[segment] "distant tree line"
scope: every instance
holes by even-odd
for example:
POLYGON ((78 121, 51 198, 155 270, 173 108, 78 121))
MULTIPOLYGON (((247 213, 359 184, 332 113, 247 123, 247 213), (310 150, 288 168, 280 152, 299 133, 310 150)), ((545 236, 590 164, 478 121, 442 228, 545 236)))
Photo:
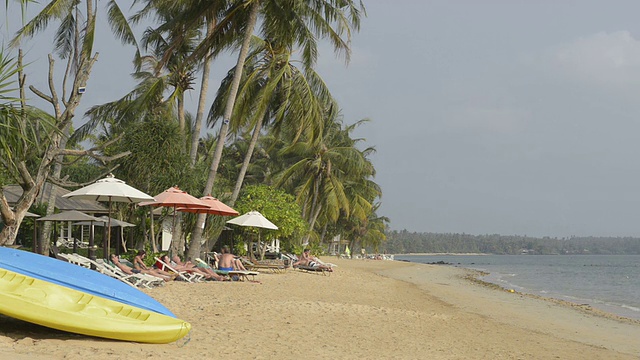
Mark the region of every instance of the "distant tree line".
POLYGON ((640 238, 626 237, 576 237, 560 238, 544 237, 540 238, 527 236, 490 234, 484 235, 473 235, 462 233, 425 233, 393 230, 387 232, 387 241, 383 244, 385 253, 399 254, 406 253, 474 253, 497 254, 539 254, 543 255, 554 254, 621 254, 636 255, 640 254, 640 238))

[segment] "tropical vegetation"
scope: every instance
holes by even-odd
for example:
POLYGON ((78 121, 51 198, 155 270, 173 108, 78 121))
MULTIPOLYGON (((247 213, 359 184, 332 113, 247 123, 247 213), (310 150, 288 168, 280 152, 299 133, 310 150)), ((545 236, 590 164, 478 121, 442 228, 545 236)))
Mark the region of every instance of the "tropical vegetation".
MULTIPOLYGON (((180 1, 152 0, 136 1, 131 9, 123 11, 116 0, 107 2, 105 11, 93 7, 103 5, 90 0, 68 1, 51 0, 18 31, 9 48, 0 53, 0 185, 19 184, 24 195, 12 209, 0 189, 0 212, 4 226, 0 236, 0 244, 14 244, 27 209, 49 214, 55 212, 55 196, 48 198, 44 204, 34 202, 46 181, 71 189, 110 173, 152 196, 175 184, 195 196, 213 195, 242 212, 258 210, 280 226, 278 231, 259 232, 262 240, 279 239, 286 250, 296 251, 305 246, 321 247, 339 234, 353 250, 363 246, 379 249, 385 240, 386 217, 377 214, 383 190, 375 183, 375 169, 370 157, 376 149, 352 134, 357 127, 366 125, 367 120, 345 119, 329 88, 315 68, 320 52, 320 42, 327 42, 338 55, 349 61, 351 36, 358 31, 366 10, 361 2, 352 0, 292 0, 180 1), (95 50, 97 16, 105 16, 115 37, 136 50, 130 70, 137 84, 121 98, 100 104, 83 104, 89 110, 83 115, 75 114, 83 98, 80 89, 86 85, 98 55, 95 50), (46 36, 51 25, 57 24, 49 63, 48 90, 37 89, 26 82, 21 48, 34 36, 46 36), (223 53, 237 54, 237 60, 215 91, 215 100, 206 105, 210 73, 223 53), (29 103, 28 91, 50 104, 50 109, 40 109, 29 103), (197 109, 187 109, 184 95, 198 91, 197 109), (143 34, 137 38, 135 28, 145 23, 143 34), (82 117, 82 124, 74 129, 73 117, 82 117)), ((182 232, 177 234, 189 258, 198 257, 203 250, 210 250, 224 227, 222 219, 204 214, 184 214, 180 221, 182 232)), ((142 225, 129 232, 130 246, 157 248, 159 227, 149 216, 148 209, 115 204, 116 217, 142 225)), ((44 227, 40 236, 40 252, 48 251, 50 228, 44 227)))
POLYGON ((518 235, 504 235, 494 234, 476 235, 461 233, 434 233, 412 232, 406 230, 398 231, 387 231, 388 238, 381 248, 381 252, 394 254, 417 253, 473 253, 507 255, 570 255, 613 254, 640 255, 640 238, 626 237, 584 237, 574 236, 561 238, 551 237, 538 237, 518 235))

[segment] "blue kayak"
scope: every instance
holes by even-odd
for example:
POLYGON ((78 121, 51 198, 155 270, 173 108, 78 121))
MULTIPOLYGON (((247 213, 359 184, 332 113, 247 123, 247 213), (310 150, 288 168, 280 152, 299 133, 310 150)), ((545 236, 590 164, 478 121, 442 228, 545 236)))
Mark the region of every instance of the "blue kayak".
POLYGON ((174 314, 156 300, 141 291, 122 282, 93 270, 52 258, 29 252, 0 246, 0 268, 31 277, 107 299, 155 312, 175 318, 174 314))

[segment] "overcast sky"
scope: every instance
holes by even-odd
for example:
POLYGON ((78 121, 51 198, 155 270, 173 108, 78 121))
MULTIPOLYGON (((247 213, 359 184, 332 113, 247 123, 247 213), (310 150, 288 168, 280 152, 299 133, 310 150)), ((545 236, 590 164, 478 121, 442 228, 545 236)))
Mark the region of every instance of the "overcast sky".
MULTIPOLYGON (((487 1, 408 1, 365 0, 368 14, 359 33, 354 35, 352 60, 348 67, 328 49, 322 51, 318 70, 339 101, 348 124, 367 117, 372 120, 355 133, 378 149, 373 159, 377 170, 376 180, 384 189, 380 214, 391 218, 391 229, 425 232, 493 233, 538 236, 640 236, 640 4, 636 1, 487 1)), ((126 50, 103 34, 98 37, 100 55, 83 101, 84 107, 117 99, 131 88, 131 50, 126 50)), ((51 49, 51 38, 27 43, 32 68, 46 68, 46 55, 41 49, 51 49)), ((214 64, 213 87, 233 61, 214 64)), ((46 84, 34 74, 31 83, 46 84)), ((191 95, 194 104, 198 94, 191 95)))

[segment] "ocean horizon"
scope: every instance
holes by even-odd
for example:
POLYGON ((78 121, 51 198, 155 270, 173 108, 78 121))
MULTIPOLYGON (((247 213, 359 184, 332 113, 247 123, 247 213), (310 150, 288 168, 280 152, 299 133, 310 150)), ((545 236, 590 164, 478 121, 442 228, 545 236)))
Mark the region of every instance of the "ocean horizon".
POLYGON ((450 254, 406 255, 395 255, 395 260, 429 264, 436 263, 482 271, 488 274, 480 277, 481 280, 509 289, 524 293, 567 301, 578 304, 586 304, 594 308, 627 318, 640 320, 640 255, 522 255, 450 254))

